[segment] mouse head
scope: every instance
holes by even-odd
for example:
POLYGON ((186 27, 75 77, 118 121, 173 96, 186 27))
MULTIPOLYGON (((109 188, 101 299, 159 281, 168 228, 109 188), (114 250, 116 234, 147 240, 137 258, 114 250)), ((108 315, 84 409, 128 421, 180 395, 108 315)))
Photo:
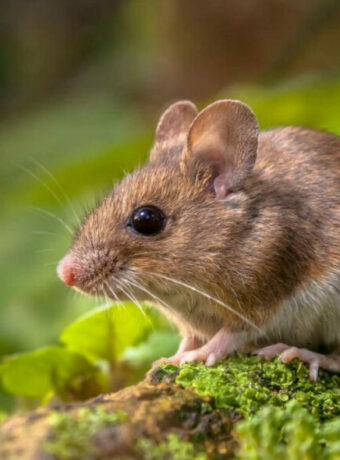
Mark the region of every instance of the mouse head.
POLYGON ((187 101, 178 102, 170 106, 162 116, 157 126, 155 140, 148 163, 144 167, 125 177, 85 219, 75 236, 71 249, 58 265, 59 276, 68 285, 90 294, 105 295, 116 299, 129 292, 139 298, 148 297, 147 292, 152 284, 154 289, 177 289, 168 279, 208 286, 216 281, 219 268, 222 264, 221 253, 225 253, 228 243, 234 238, 233 234, 242 223, 241 210, 226 205, 234 193, 241 189, 255 163, 257 147, 257 124, 255 116, 247 106, 237 101, 221 100, 210 105, 198 114, 194 105, 187 101))

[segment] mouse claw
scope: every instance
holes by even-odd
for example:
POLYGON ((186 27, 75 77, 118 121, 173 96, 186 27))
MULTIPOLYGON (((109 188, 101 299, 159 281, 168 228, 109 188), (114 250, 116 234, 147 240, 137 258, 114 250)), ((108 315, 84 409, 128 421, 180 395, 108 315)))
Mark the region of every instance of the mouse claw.
MULTIPOLYGON (((185 351, 179 352, 169 358, 162 358, 159 360, 154 362, 150 371, 149 374, 153 372, 154 368, 163 363, 169 363, 178 365, 195 362, 203 362, 207 366, 212 366, 226 357, 234 351, 234 336, 224 329, 221 329, 207 342, 201 347, 185 351)), ((199 342, 195 342, 196 346, 199 342)))
POLYGON ((199 348, 198 350, 194 350, 182 353, 182 357, 180 359, 179 363, 181 364, 204 361, 204 356, 201 354, 199 348))
POLYGON ((153 362, 150 369, 147 371, 146 376, 150 376, 154 372, 156 368, 158 368, 161 364, 168 363, 171 358, 167 358, 163 357, 153 362))
MULTIPOLYGON (((180 359, 179 363, 182 364, 196 362, 205 362, 206 366, 209 359, 211 355, 211 357, 215 356, 212 354, 208 354, 202 349, 197 349, 199 350, 194 350, 186 352, 183 353, 180 359)), ((209 365, 213 365, 216 361, 214 357, 214 362, 209 365)))
POLYGON ((270 360, 271 359, 275 356, 290 348, 289 346, 283 343, 279 343, 272 345, 253 351, 252 354, 256 355, 266 360, 270 360))
POLYGON ((208 367, 214 366, 218 360, 215 354, 213 353, 211 353, 207 358, 205 364, 208 367))
POLYGON ((182 358, 181 363, 194 361, 199 362, 204 362, 206 366, 213 366, 218 362, 226 358, 229 354, 233 352, 235 348, 234 342, 235 336, 226 330, 222 328, 206 343, 201 347, 183 354, 182 358))
POLYGON ((255 351, 252 353, 264 359, 268 360, 279 354, 280 362, 288 363, 294 359, 297 359, 309 365, 309 378, 313 381, 317 380, 319 369, 320 368, 333 372, 340 372, 340 354, 336 353, 325 355, 303 348, 293 347, 282 343, 278 343, 255 351))
POLYGON ((305 349, 301 349, 296 347, 291 347, 286 350, 280 354, 279 359, 284 363, 288 363, 294 359, 298 359, 303 362, 307 363, 309 366, 309 378, 313 381, 317 380, 320 363, 320 359, 322 355, 305 349))

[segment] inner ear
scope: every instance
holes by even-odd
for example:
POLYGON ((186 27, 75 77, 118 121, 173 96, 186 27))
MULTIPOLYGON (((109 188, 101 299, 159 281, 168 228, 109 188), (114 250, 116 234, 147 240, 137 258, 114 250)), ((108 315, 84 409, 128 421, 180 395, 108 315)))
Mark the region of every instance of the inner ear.
POLYGON ((184 145, 186 141, 186 137, 190 126, 197 114, 196 106, 191 101, 180 101, 173 104, 164 112, 159 121, 156 129, 154 146, 153 147, 150 154, 150 161, 154 161, 164 155, 173 147, 184 145))
POLYGON ((221 100, 210 105, 197 115, 190 127, 187 138, 187 144, 183 154, 190 175, 199 173, 207 178, 218 199, 223 199, 232 191, 240 187, 254 166, 257 152, 258 126, 255 116, 248 106, 238 101, 230 100, 221 100))

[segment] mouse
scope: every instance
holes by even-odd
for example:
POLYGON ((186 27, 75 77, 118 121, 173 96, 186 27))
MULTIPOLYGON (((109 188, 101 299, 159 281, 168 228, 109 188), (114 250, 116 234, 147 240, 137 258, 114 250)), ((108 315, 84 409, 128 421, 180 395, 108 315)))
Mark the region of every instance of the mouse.
POLYGON ((164 361, 175 364, 200 362, 210 367, 235 352, 252 353, 268 360, 276 356, 286 364, 295 358, 307 364, 310 380, 316 380, 320 368, 340 373, 340 139, 331 133, 299 126, 288 126, 259 131, 257 117, 247 105, 237 100, 217 100, 199 112, 191 101, 180 101, 173 104, 163 113, 157 125, 154 142, 146 164, 125 176, 84 219, 74 236, 72 245, 57 267, 59 277, 65 284, 86 294, 104 296, 114 300, 127 299, 151 302, 174 323, 182 338, 178 351, 164 361))

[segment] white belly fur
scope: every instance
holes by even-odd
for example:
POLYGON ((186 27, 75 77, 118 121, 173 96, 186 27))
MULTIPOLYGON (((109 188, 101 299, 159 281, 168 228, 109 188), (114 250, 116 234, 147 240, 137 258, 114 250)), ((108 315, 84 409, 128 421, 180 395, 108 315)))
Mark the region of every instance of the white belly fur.
POLYGON ((340 348, 340 272, 337 271, 320 282, 313 282, 305 289, 301 290, 293 297, 286 301, 270 323, 265 329, 267 336, 266 341, 273 343, 280 342, 299 347, 304 347, 312 349, 316 349, 320 347, 340 348))

